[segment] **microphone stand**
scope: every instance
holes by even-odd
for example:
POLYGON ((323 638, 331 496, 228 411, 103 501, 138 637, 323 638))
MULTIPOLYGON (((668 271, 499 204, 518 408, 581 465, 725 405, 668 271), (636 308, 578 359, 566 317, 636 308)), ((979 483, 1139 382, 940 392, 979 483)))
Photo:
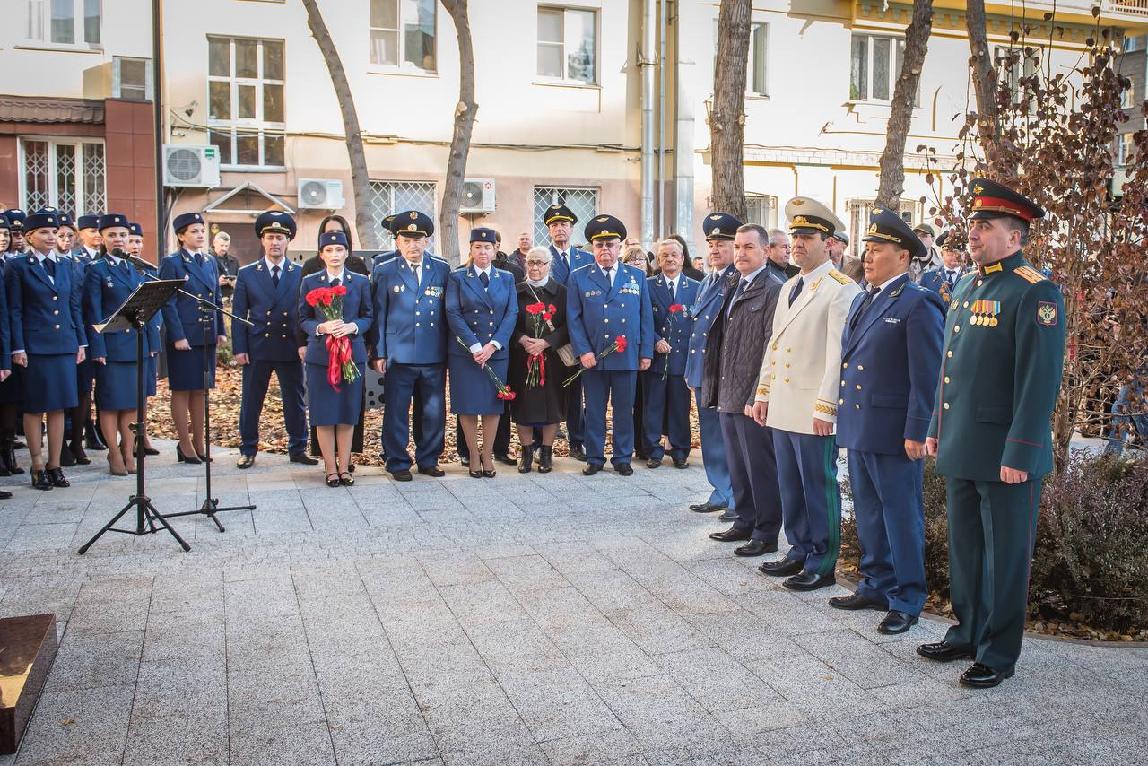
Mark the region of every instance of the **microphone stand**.
MULTIPOLYGON (((212 496, 212 464, 211 453, 210 396, 209 392, 215 361, 208 352, 209 346, 206 342, 203 347, 204 428, 205 434, 205 452, 203 461, 205 468, 205 497, 202 505, 194 510, 165 514, 164 518, 174 518, 193 515, 204 515, 212 521, 221 533, 226 529, 215 514, 222 512, 256 509, 256 505, 247 505, 220 507, 218 499, 212 496)), ((204 311, 215 311, 225 314, 234 321, 238 321, 253 327, 253 323, 230 312, 206 298, 177 287, 177 292, 196 301, 201 317, 201 323, 205 323, 204 311)), ((146 277, 158 281, 158 277, 152 275, 147 270, 153 268, 152 264, 136 256, 124 255, 125 259, 146 277)))

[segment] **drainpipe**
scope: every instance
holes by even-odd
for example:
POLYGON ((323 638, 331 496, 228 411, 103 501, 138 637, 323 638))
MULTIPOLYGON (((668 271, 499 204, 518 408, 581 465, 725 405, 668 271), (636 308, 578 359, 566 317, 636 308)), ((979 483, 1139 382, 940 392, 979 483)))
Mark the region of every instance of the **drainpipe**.
POLYGON ((654 238, 655 132, 654 119, 656 44, 657 21, 655 0, 643 0, 643 35, 639 63, 643 83, 642 92, 641 190, 641 240, 644 248, 650 249, 654 238))
POLYGON ((702 252, 695 247, 693 223, 694 205, 694 115, 690 89, 682 74, 682 58, 681 7, 679 2, 675 8, 674 32, 676 53, 672 62, 675 87, 674 110, 675 123, 674 140, 674 156, 675 209, 672 228, 690 243, 692 253, 702 252))
POLYGON ((659 47, 658 64, 659 97, 658 106, 657 183, 657 227, 656 236, 660 238, 667 235, 665 223, 665 198, 666 194, 664 177, 666 140, 666 77, 667 31, 666 0, 659 0, 658 27, 658 43, 659 47))

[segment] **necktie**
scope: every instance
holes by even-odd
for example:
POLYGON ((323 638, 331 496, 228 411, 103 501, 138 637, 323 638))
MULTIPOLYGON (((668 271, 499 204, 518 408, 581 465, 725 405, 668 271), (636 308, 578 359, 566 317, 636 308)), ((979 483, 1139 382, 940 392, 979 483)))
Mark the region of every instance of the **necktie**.
POLYGON ((613 267, 608 267, 604 269, 604 273, 608 282, 612 286, 612 275, 613 267))
POLYGON ((278 287, 280 280, 280 267, 277 265, 272 267, 272 282, 274 287, 278 287))
POLYGON ((669 284, 670 288, 671 300, 671 304, 675 300, 676 296, 676 280, 671 280, 669 284))
POLYGON ((411 268, 415 276, 416 281, 416 285, 421 285, 421 262, 418 263, 411 264, 411 268))
POLYGON ((568 268, 569 264, 568 253, 565 251, 561 251, 561 257, 563 262, 568 268))
POLYGON ((490 279, 488 273, 484 271, 480 273, 479 277, 484 289, 489 287, 490 279))
POLYGON ((804 281, 803 277, 799 277, 793 288, 792 288, 788 298, 788 305, 792 306, 796 299, 800 294, 802 292, 804 281))
POLYGON ((339 286, 341 284, 341 280, 340 279, 336 277, 337 278, 332 278, 330 281, 330 286, 335 287, 339 286))
POLYGON ((56 265, 55 261, 50 258, 45 257, 42 262, 44 267, 46 271, 50 277, 54 278, 56 274, 56 265))
POLYGON ((946 280, 950 286, 955 285, 956 277, 956 272, 951 270, 946 270, 946 280))
POLYGON ((851 330, 856 327, 875 299, 880 290, 880 287, 873 287, 867 292, 860 305, 850 325, 851 330))
POLYGON ((741 297, 750 283, 743 277, 739 282, 732 299, 730 302, 727 312, 727 317, 732 314, 733 307, 741 297))
POLYGON ((197 252, 194 256, 195 261, 197 265, 202 267, 204 263, 204 259, 201 253, 197 252))

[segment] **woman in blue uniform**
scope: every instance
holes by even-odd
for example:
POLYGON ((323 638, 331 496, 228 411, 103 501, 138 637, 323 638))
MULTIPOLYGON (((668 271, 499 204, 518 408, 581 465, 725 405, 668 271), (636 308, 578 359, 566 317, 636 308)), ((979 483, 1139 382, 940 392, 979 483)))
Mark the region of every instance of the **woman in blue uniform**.
POLYGON ((508 376, 509 348, 518 313, 515 281, 513 275, 492 266, 498 233, 488 228, 475 228, 470 234, 470 264, 451 273, 447 282, 446 313, 452 338, 448 340, 448 361, 451 409, 459 418, 471 457, 470 477, 475 478, 494 478, 493 445, 504 403, 499 397, 499 391, 485 367, 489 366, 504 384, 508 376), (474 470, 474 455, 480 455, 481 470, 474 470), (480 415, 482 436, 481 453, 478 446, 480 415))
MULTIPOLYGON (((162 311, 156 311, 149 322, 146 341, 148 351, 145 362, 145 392, 147 397, 155 396, 157 391, 157 365, 160 348, 160 333, 162 325, 162 311)), ((126 250, 129 255, 139 258, 143 258, 144 234, 142 225, 132 221, 129 225, 129 233, 126 250)), ((145 433, 144 444, 144 454, 151 456, 158 455, 159 451, 152 447, 149 436, 145 433)), ((158 279, 158 270, 150 264, 144 271, 147 275, 144 279, 158 279)))
POLYGON ((171 412, 178 438, 177 457, 179 462, 198 464, 205 458, 204 403, 208 388, 214 387, 216 344, 225 340, 222 312, 215 309, 203 308, 192 295, 202 298, 218 306, 222 305, 222 297, 213 257, 206 254, 206 227, 201 213, 183 213, 172 222, 181 249, 163 259, 159 272, 160 279, 187 279, 182 293, 176 292, 163 309, 163 321, 167 331, 168 376, 171 393, 171 412))
POLYGON ((328 487, 351 486, 354 482, 350 462, 353 432, 362 410, 363 378, 367 360, 365 336, 372 323, 372 305, 368 278, 344 268, 348 250, 348 239, 342 231, 322 233, 319 242, 320 256, 326 268, 304 278, 300 288, 300 324, 308 339, 304 357, 310 420, 316 429, 328 487), (340 376, 337 390, 328 380, 328 337, 350 337, 352 358, 361 373, 349 383, 340 376), (342 318, 328 320, 320 307, 312 306, 306 298, 313 289, 343 286, 347 292, 342 298, 342 318))
MULTIPOLYGON (((7 306, 5 290, 0 289, 0 389, 10 380, 12 368, 7 306)), ((11 442, 6 430, 3 434, 6 443, 0 448, 0 475, 11 475, 11 471, 7 470, 8 453, 12 453, 11 442)), ((6 217, 0 212, 0 254, 6 249, 9 241, 9 226, 6 217)), ((12 492, 0 490, 0 499, 8 499, 12 497, 12 492)), ((0 285, 3 285, 3 257, 0 255, 0 285)), ((14 455, 11 460, 14 466, 14 455)), ((12 432, 14 436, 14 422, 12 432)))
MULTIPOLYGON (((130 229, 126 216, 119 214, 106 214, 100 217, 100 228, 103 241, 100 257, 85 270, 83 308, 90 357, 95 361, 95 399, 99 412, 99 423, 108 451, 108 470, 111 475, 125 475, 135 472, 131 423, 135 420, 137 400, 136 367, 136 330, 132 329, 103 333, 97 332, 93 325, 104 322, 145 279, 125 260, 112 254, 125 252, 130 229)), ((150 350, 146 344, 147 334, 145 330, 145 353, 150 350)))
POLYGON ((22 367, 24 426, 32 465, 31 478, 33 487, 42 490, 70 486, 60 466, 66 410, 77 405, 76 365, 83 361, 87 343, 80 310, 82 288, 70 263, 59 258, 55 248, 57 217, 55 211, 40 211, 27 217, 25 228, 32 250, 28 255, 11 259, 6 265, 5 282, 7 296, 12 363, 22 367), (41 422, 47 416, 47 455, 42 451, 41 422))
MULTIPOLYGON (((89 353, 83 362, 76 367, 78 403, 68 414, 68 434, 61 456, 61 466, 68 467, 79 465, 87 465, 91 463, 84 449, 86 432, 91 443, 91 429, 95 427, 92 422, 92 390, 96 372, 95 364, 89 353)), ((78 228, 66 213, 57 213, 56 249, 60 259, 70 263, 74 272, 75 282, 83 288, 86 269, 92 262, 84 248, 75 249, 78 228)), ((95 228, 99 230, 100 216, 91 216, 96 219, 95 228)), ((92 447, 104 448, 93 442, 92 447)))
MULTIPOLYGON (((7 342, 8 334, 8 320, 5 299, 3 315, 0 319, 0 325, 5 343, 0 366, 8 369, 9 375, 4 375, 0 370, 0 476, 18 475, 24 473, 24 469, 16 463, 15 452, 16 433, 20 417, 22 393, 22 388, 17 367, 11 363, 11 347, 7 342)), ((11 243, 11 226, 7 213, 0 213, 0 284, 4 275, 8 258, 17 255, 8 253, 11 243)))

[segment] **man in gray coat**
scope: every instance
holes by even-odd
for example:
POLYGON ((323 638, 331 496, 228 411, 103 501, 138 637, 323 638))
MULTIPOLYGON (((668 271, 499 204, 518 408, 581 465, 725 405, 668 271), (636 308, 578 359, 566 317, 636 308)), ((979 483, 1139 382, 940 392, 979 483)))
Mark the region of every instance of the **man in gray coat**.
POLYGON ((709 535, 713 539, 722 542, 747 542, 734 550, 737 556, 756 556, 779 550, 777 541, 782 522, 778 477, 771 429, 754 422, 752 411, 762 359, 771 335, 774 315, 782 282, 768 266, 769 232, 755 224, 746 224, 737 229, 734 242, 736 275, 731 273, 722 307, 708 338, 701 400, 708 406, 716 406, 729 467, 737 518, 731 528, 709 535))

